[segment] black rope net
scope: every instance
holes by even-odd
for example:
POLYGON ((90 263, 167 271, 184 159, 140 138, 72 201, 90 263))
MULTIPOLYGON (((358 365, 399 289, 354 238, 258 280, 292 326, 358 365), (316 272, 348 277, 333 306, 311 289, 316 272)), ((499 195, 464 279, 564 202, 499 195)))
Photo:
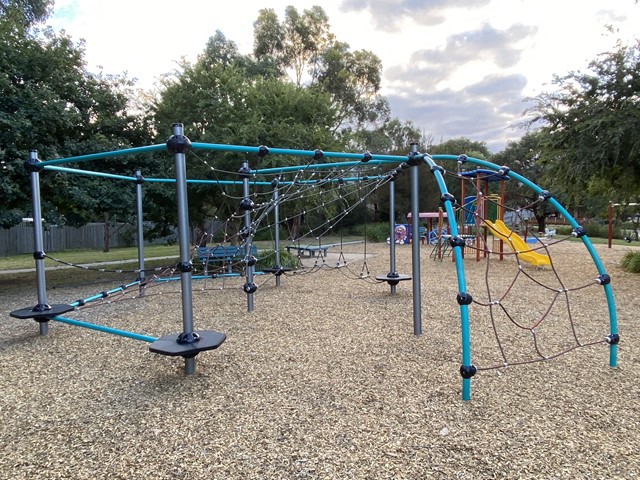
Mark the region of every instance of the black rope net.
POLYGON ((481 178, 466 178, 454 175, 464 183, 468 196, 456 205, 457 221, 466 237, 465 258, 467 289, 474 299, 470 307, 471 348, 478 371, 543 361, 558 357, 583 347, 607 342, 608 316, 599 275, 595 264, 585 266, 583 251, 579 264, 574 250, 566 248, 573 237, 570 225, 563 228, 563 233, 548 229, 539 233, 534 212, 542 212, 549 217, 557 217, 557 213, 548 208, 543 197, 532 200, 521 206, 508 205, 500 195, 493 194, 481 178), (471 268, 483 270, 474 283, 469 281, 471 268))

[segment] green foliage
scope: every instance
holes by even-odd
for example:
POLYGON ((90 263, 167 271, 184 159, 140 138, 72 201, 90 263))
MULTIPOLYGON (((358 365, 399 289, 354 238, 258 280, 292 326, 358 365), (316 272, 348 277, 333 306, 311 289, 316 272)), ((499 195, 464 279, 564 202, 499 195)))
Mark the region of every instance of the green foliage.
POLYGON ((381 222, 377 222, 375 223, 360 224, 353 227, 349 230, 349 234, 360 236, 367 239, 367 241, 376 243, 381 242, 386 242, 386 240, 389 236, 389 223, 381 222))
MULTIPOLYGON (((582 225, 586 232, 589 237, 593 237, 608 238, 609 232, 609 227, 605 222, 589 221, 591 222, 586 222, 582 225)), ((614 226, 612 229, 612 238, 622 238, 621 232, 619 228, 614 226)))
POLYGON ((8 19, 20 28, 27 28, 35 24, 43 22, 48 18, 54 3, 54 0, 0 0, 0 18, 8 19))
POLYGON ((574 228, 569 225, 559 225, 552 228, 556 230, 556 235, 561 237, 564 236, 568 236, 572 234, 573 229, 574 228))
POLYGON ((279 78, 291 80, 297 87, 306 86, 329 96, 336 118, 333 124, 325 125, 331 132, 348 138, 370 127, 376 128, 388 121, 390 112, 387 100, 378 94, 380 88, 382 67, 380 59, 373 53, 365 50, 351 51, 348 44, 336 40, 330 29, 328 16, 319 5, 300 13, 294 6, 288 6, 285 11, 285 17, 281 22, 273 9, 262 9, 254 25, 254 56, 257 61, 278 66, 280 70, 279 78))
MULTIPOLYGON (((261 271, 266 268, 276 267, 275 250, 261 250, 259 253, 259 258, 256 267, 256 271, 261 271)), ((286 249, 280 249, 279 253, 280 257, 280 266, 283 267, 294 269, 300 268, 302 265, 300 260, 297 255, 287 251, 286 249)))
POLYGON ((621 266, 624 271, 631 273, 640 273, 640 251, 628 251, 625 255, 621 261, 621 266))
POLYGON ((572 72, 564 76, 555 76, 554 83, 558 88, 553 92, 544 92, 534 98, 535 106, 530 112, 532 124, 540 121, 541 161, 548 177, 556 179, 556 188, 562 188, 572 203, 578 204, 587 197, 598 195, 623 201, 640 196, 640 138, 637 133, 640 129, 640 43, 630 46, 618 45, 615 51, 604 53, 590 63, 587 72, 572 72))
MULTIPOLYGON (((10 227, 22 216, 30 216, 29 177, 23 166, 30 149, 37 149, 42 160, 127 147, 147 141, 149 137, 146 123, 142 118, 127 114, 132 83, 127 77, 94 75, 85 71, 82 48, 64 34, 55 34, 49 30, 39 33, 29 30, 30 22, 39 21, 46 17, 50 2, 33 1, 25 14, 30 21, 23 24, 13 16, 0 16, 0 101, 0 166, 3 174, 0 178, 0 187, 5 213, 0 216, 0 227, 10 227)), ((132 211, 132 205, 124 202, 129 186, 108 184, 83 177, 44 172, 40 176, 45 219, 59 223, 77 224, 100 219, 109 211, 114 215, 125 215, 125 207, 132 211)), ((126 162, 94 162, 91 167, 98 170, 131 175, 133 168, 126 162)), ((3 2, 3 8, 13 7, 24 2, 3 2)))

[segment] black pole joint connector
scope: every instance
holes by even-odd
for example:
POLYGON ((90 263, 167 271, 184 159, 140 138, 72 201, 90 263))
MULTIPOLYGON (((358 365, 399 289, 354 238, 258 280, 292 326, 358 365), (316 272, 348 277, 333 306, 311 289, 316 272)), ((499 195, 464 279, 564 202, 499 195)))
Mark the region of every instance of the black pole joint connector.
POLYGON ((262 158, 268 155, 270 152, 268 147, 264 145, 260 145, 258 148, 258 152, 257 153, 258 157, 262 158))
POLYGON ((418 152, 409 152, 407 155, 407 162, 408 166, 418 166, 423 158, 423 155, 418 152))
POLYGON ((100 292, 100 294, 101 298, 105 298, 109 296, 109 292, 105 291, 104 291, 100 292))
POLYGON ((449 240, 450 245, 452 248, 459 247, 463 248, 467 245, 466 244, 465 240, 461 237, 456 235, 457 236, 452 236, 449 240))
POLYGON ((191 261, 186 261, 188 262, 178 262, 176 266, 177 270, 178 270, 182 273, 184 273, 191 272, 193 269, 193 265, 191 261))
POLYGON ((84 306, 86 304, 85 299, 78 299, 76 302, 78 306, 84 306))
POLYGON ((364 152, 363 157, 361 160, 361 162, 365 163, 371 160, 372 159, 372 155, 369 151, 365 151, 367 152, 364 152))
POLYGON ((42 260, 46 258, 46 253, 43 251, 34 251, 33 256, 34 259, 37 260, 42 260))
POLYGON ((467 292, 459 292, 457 295, 456 299, 459 305, 470 305, 473 301, 472 295, 467 292))
POLYGON ((279 186, 280 180, 277 178, 273 178, 271 182, 271 186, 274 190, 275 189, 279 186))
POLYGON ((477 368, 473 365, 462 365, 460 368, 460 373, 463 379, 469 379, 473 377, 477 372, 477 368))
POLYGON ((461 165, 467 162, 468 156, 464 154, 462 154, 458 156, 457 163, 461 165))
POLYGON ((539 194, 538 198, 539 198, 540 201, 547 201, 552 197, 551 193, 547 190, 542 190, 539 194))
POLYGON ((242 178, 249 178, 251 175, 251 171, 249 167, 247 166, 242 166, 238 171, 239 176, 242 178))
POLYGON ((322 150, 318 149, 317 148, 314 152, 313 158, 314 160, 318 160, 322 158, 324 156, 324 152, 322 150))
POLYGON ((256 292, 258 287, 257 286, 255 283, 251 282, 248 282, 244 284, 243 287, 244 292, 248 294, 252 294, 256 292))
POLYGON ((24 164, 24 167, 28 173, 34 173, 41 172, 44 168, 39 164, 43 163, 39 160, 35 159, 30 159, 25 161, 24 160, 23 166, 24 164))
POLYGON ((254 203, 250 198, 246 197, 241 200, 240 205, 240 209, 243 211, 250 211, 254 209, 255 208, 255 204, 254 203))
POLYGON ((247 256, 245 261, 246 261, 247 266, 255 266, 257 263, 257 259, 255 256, 251 255, 247 256))
POLYGON ((195 332, 184 332, 180 334, 179 334, 176 341, 180 344, 192 344, 200 340, 200 336, 195 332))
POLYGON ((616 345, 619 343, 620 339, 620 338, 619 334, 611 334, 605 337, 606 342, 610 344, 611 345, 616 345))
POLYGON ((145 181, 144 177, 140 174, 136 174, 136 179, 135 183, 138 184, 143 184, 145 181))
POLYGON ((579 226, 575 228, 574 228, 571 235, 576 238, 580 238, 586 235, 586 231, 583 226, 579 226))
POLYGON ((451 193, 447 192, 441 196, 441 201, 443 204, 447 202, 455 203, 455 198, 451 193))
POLYGON ((510 172, 510 168, 507 166, 501 166, 498 171, 498 174, 502 176, 506 176, 510 172))
POLYGON ((604 273, 605 274, 600 274, 596 279, 596 281, 598 284, 603 286, 606 285, 610 284, 611 280, 610 276, 608 274, 604 273))
POLYGON ((442 166, 438 165, 435 165, 431 167, 430 170, 432 174, 435 174, 435 172, 439 172, 443 175, 445 174, 445 170, 442 166))
POLYGON ((167 139, 166 146, 170 153, 175 154, 179 153, 183 154, 188 152, 191 147, 191 142, 187 136, 181 135, 173 135, 167 139))

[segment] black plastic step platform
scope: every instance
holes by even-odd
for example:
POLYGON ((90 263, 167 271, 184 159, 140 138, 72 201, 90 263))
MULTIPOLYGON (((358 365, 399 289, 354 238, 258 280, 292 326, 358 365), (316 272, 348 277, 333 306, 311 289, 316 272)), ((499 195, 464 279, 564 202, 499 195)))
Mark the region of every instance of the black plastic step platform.
POLYGON ((386 282, 390 285, 397 285, 401 281, 411 280, 412 278, 411 276, 403 274, 394 274, 388 273, 390 274, 376 276, 376 280, 386 282))
POLYGON ((47 319, 76 309, 72 306, 67 304, 53 304, 51 305, 47 305, 48 308, 30 307, 17 310, 10 312, 11 317, 22 319, 47 319))
POLYGON ((195 357, 200 352, 218 348, 226 339, 226 335, 219 332, 201 330, 193 332, 196 340, 189 342, 179 341, 183 336, 183 334, 170 334, 159 338, 148 346, 150 352, 168 356, 181 356, 187 358, 195 357))
POLYGON ((275 266, 273 267, 263 268, 262 271, 266 273, 270 273, 275 275, 278 276, 282 275, 283 273, 291 271, 291 268, 287 267, 279 267, 275 266))

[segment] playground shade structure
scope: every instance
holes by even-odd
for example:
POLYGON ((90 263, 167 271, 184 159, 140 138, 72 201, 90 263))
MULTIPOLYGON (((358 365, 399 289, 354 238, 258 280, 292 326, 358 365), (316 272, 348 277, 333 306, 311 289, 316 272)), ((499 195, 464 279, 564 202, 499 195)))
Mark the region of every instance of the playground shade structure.
POLYGON ((483 221, 489 228, 493 234, 502 240, 507 242, 509 246, 517 255, 519 259, 536 266, 550 265, 550 259, 548 255, 541 254, 532 250, 530 247, 520 236, 509 230, 502 220, 496 220, 495 223, 487 219, 483 221))

